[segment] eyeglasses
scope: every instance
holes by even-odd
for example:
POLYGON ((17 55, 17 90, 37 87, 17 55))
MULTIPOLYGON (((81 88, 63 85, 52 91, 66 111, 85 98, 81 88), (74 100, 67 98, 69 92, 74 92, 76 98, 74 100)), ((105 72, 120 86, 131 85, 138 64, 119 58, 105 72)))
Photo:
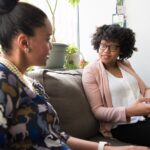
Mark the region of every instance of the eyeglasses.
POLYGON ((109 51, 112 52, 116 52, 120 46, 119 45, 115 45, 113 44, 109 45, 101 43, 100 42, 100 47, 98 47, 102 50, 107 50, 105 49, 109 48, 109 51))

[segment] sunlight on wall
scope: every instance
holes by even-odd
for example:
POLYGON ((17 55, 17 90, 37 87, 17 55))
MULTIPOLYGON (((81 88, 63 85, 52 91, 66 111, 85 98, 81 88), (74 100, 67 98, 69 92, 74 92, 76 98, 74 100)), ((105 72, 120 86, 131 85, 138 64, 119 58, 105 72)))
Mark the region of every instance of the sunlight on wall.
POLYGON ((116 13, 115 12, 116 4, 116 0, 88 0, 88 2, 85 1, 87 0, 81 0, 80 3, 80 49, 83 54, 88 61, 94 61, 97 57, 97 52, 93 50, 93 48, 91 45, 91 36, 95 31, 97 26, 100 26, 104 24, 112 24, 112 14, 116 13))
MULTIPOLYGON (((97 57, 97 53, 93 49, 91 45, 91 35, 95 32, 96 26, 99 26, 105 24, 111 24, 112 22, 112 16, 115 12, 116 6, 116 0, 80 0, 79 9, 79 16, 80 28, 79 32, 80 38, 80 50, 83 54, 86 60, 91 61, 95 60, 97 57)), ((56 14, 56 39, 58 42, 73 43, 77 46, 77 33, 78 35, 77 26, 77 8, 71 8, 73 7, 68 4, 67 0, 59 0, 57 9, 56 14)), ((24 0, 37 6, 43 10, 49 17, 51 21, 51 17, 49 9, 47 5, 46 6, 46 1, 42 0, 24 0)))
POLYGON ((150 36, 149 32, 150 20, 148 19, 150 16, 150 11, 149 7, 150 5, 150 1, 148 0, 129 0, 131 1, 125 0, 126 4, 127 22, 127 27, 131 28, 135 33, 136 35, 136 47, 138 48, 138 52, 134 53, 133 57, 130 60, 134 68, 137 72, 148 85, 150 86, 150 77, 149 79, 150 73, 150 69, 148 59, 149 61, 150 53, 150 49, 149 51, 150 45, 150 36), (136 4, 136 8, 135 6, 136 4))
MULTIPOLYGON (((56 41, 58 42, 62 42, 68 44, 74 43, 76 46, 77 42, 77 11, 76 7, 71 6, 67 1, 68 0, 58 0, 58 2, 55 17, 56 15, 56 41)), ((51 17, 50 9, 48 7, 46 0, 20 0, 22 1, 30 3, 40 8, 46 13, 50 20, 52 20, 51 17)), ((50 1, 53 2, 55 1, 50 1)))

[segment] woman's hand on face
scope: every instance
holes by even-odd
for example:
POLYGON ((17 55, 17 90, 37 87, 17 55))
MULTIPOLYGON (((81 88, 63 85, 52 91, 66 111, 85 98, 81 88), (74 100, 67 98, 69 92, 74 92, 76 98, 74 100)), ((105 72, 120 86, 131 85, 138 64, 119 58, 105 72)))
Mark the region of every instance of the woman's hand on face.
POLYGON ((150 114, 150 98, 141 98, 139 99, 132 105, 126 108, 126 115, 127 117, 138 116, 146 116, 150 114))

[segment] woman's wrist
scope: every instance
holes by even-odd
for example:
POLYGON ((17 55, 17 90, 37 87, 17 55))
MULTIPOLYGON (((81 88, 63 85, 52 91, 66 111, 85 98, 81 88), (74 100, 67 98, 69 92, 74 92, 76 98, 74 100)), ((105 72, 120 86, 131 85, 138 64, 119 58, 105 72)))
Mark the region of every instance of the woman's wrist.
POLYGON ((106 144, 106 146, 105 144, 103 150, 112 150, 112 146, 106 144))
POLYGON ((129 109, 131 108, 126 108, 125 110, 126 114, 126 118, 127 122, 130 122, 130 116, 131 118, 129 111, 130 113, 129 109))
POLYGON ((104 146, 107 145, 108 145, 108 143, 103 141, 100 141, 98 144, 98 150, 104 150, 104 146))

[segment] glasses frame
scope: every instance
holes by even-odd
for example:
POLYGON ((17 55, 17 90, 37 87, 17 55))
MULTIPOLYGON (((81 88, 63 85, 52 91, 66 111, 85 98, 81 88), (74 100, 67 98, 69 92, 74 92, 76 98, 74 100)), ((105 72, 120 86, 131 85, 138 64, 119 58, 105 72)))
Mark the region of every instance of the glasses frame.
POLYGON ((103 51, 107 49, 111 52, 117 52, 120 46, 119 45, 111 44, 107 45, 109 44, 100 43, 99 48, 100 50, 104 50, 103 51))

